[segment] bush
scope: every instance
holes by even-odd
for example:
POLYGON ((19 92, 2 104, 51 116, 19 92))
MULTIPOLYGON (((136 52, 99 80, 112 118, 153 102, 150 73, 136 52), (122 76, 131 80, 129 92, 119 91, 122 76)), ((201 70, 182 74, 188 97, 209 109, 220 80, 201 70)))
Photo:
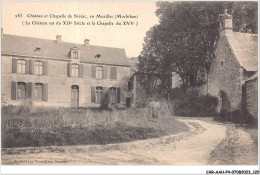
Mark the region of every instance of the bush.
POLYGON ((215 116, 217 115, 216 110, 216 106, 217 108, 218 101, 217 97, 214 97, 208 94, 206 95, 199 95, 198 91, 195 90, 185 91, 179 88, 175 88, 177 89, 174 89, 171 95, 172 101, 171 99, 172 109, 173 110, 175 115, 186 116, 199 116, 204 117, 215 116))
POLYGON ((236 111, 226 112, 222 112, 218 115, 214 117, 215 122, 216 121, 225 122, 232 122, 238 124, 249 124, 253 125, 258 123, 257 122, 247 111, 243 110, 234 110, 236 111))
POLYGON ((30 129, 22 130, 14 129, 5 134, 3 138, 2 147, 6 148, 9 147, 25 147, 32 146, 30 147, 50 146, 54 145, 58 146, 73 145, 96 144, 105 144, 123 142, 135 140, 140 139, 152 138, 160 136, 153 128, 136 127, 132 126, 128 126, 124 124, 118 123, 113 126, 107 127, 100 126, 102 125, 89 128, 81 127, 59 127, 48 129, 50 130, 30 129))
MULTIPOLYGON (((21 147, 33 147, 57 145, 72 145, 95 144, 103 144, 123 142, 141 139, 153 138, 175 133, 178 133, 187 130, 186 125, 174 119, 174 117, 168 112, 167 103, 161 102, 156 102, 157 108, 156 107, 157 118, 153 118, 153 114, 148 112, 150 108, 144 108, 124 110, 105 111, 85 109, 81 108, 77 109, 68 108, 50 109, 38 108, 34 113, 26 115, 19 115, 19 110, 12 110, 16 107, 8 106, 2 108, 3 115, 2 116, 2 148, 21 147), (16 115, 11 113, 11 110, 16 111, 16 115)), ((150 111, 155 112, 155 107, 154 109, 150 109, 150 111)))
POLYGON ((150 102, 147 108, 147 112, 146 115, 153 118, 161 118, 166 116, 166 117, 171 115, 171 112, 169 111, 168 104, 166 101, 154 101, 150 102))

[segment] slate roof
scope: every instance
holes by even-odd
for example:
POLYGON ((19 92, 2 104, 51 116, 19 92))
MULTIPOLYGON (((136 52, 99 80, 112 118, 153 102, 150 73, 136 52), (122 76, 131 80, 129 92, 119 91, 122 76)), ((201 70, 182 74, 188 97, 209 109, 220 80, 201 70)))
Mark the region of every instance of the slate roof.
POLYGON ((257 71, 258 69, 258 35, 254 34, 243 33, 237 32, 227 32, 226 35, 230 44, 231 47, 240 64, 245 70, 250 71, 257 71))
POLYGON ((99 63, 116 65, 127 66, 131 66, 126 56, 124 49, 118 48, 112 48, 108 47, 98 46, 89 45, 88 47, 83 44, 79 44, 71 43, 66 42, 56 43, 56 40, 51 40, 35 38, 19 36, 11 35, 4 34, 2 40, 2 54, 12 55, 27 56, 35 57, 50 58, 62 60, 70 59, 70 52, 71 48, 76 47, 80 50, 80 61, 84 62, 95 63, 99 63), (35 52, 36 47, 41 48, 41 52, 35 52), (100 59, 94 57, 98 54, 102 55, 100 59))

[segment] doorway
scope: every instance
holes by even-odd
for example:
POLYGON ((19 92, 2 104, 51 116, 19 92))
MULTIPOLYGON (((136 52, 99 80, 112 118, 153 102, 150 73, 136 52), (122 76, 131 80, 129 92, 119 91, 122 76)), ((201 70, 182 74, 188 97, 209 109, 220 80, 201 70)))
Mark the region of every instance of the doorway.
POLYGON ((76 85, 72 85, 71 90, 71 103, 72 107, 79 107, 79 86, 76 85))
POLYGON ((131 97, 126 97, 126 108, 131 108, 131 97))

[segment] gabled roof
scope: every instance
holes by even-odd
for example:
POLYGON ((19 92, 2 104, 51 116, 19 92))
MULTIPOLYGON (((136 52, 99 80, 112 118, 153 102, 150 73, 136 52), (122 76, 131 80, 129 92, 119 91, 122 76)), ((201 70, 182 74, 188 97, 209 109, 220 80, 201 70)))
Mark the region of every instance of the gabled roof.
POLYGON ((99 46, 94 46, 92 45, 86 46, 82 44, 68 43, 66 42, 56 43, 56 40, 51 40, 35 38, 19 36, 11 35, 4 34, 2 40, 2 54, 10 55, 27 56, 34 57, 51 58, 55 59, 62 60, 70 59, 70 52, 71 48, 78 48, 80 52, 80 61, 84 62, 95 63, 99 63, 115 65, 130 66, 130 64, 126 56, 124 49, 99 46), (41 52, 35 52, 35 47, 41 48, 41 52), (94 57, 99 53, 102 57, 98 59, 94 57))
POLYGON ((237 32, 227 32, 226 35, 228 39, 228 43, 229 42, 232 49, 240 64, 245 70, 250 71, 257 71, 258 67, 258 35, 254 34, 243 33, 237 32))

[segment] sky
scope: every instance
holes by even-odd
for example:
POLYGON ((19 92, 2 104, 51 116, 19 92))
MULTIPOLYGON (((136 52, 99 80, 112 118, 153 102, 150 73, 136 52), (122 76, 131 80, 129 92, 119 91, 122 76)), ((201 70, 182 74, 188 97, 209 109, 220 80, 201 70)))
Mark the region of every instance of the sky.
POLYGON ((127 57, 135 57, 139 55, 142 49, 145 35, 148 30, 154 25, 159 23, 158 19, 155 14, 156 7, 155 2, 2 2, 2 26, 4 34, 8 34, 56 40, 56 35, 61 35, 64 42, 81 43, 83 44, 85 39, 89 39, 91 45, 105 46, 110 47, 125 48, 127 57), (62 23, 66 20, 84 22, 87 24, 87 22, 93 21, 97 23, 98 21, 107 22, 112 21, 114 25, 76 25, 49 25, 50 22, 56 22, 58 21, 62 23), (104 16, 112 14, 113 18, 116 14, 138 16, 138 19, 104 19, 90 19, 90 14, 95 16, 99 14, 104 16), (78 18, 71 19, 61 18, 63 19, 50 18, 51 14, 56 15, 66 15, 67 18, 69 14, 85 15, 89 18, 78 18), (48 25, 32 25, 32 21, 43 22, 47 22, 48 25), (36 18, 26 16, 29 15, 47 15, 47 18, 41 17, 36 18), (124 21, 131 21, 135 23, 134 25, 123 25, 123 20, 124 21), (22 25, 26 21, 31 22, 30 25, 22 25), (121 22, 122 25, 115 25, 117 21, 121 22), (18 17, 17 14, 22 14, 22 17, 18 17))

